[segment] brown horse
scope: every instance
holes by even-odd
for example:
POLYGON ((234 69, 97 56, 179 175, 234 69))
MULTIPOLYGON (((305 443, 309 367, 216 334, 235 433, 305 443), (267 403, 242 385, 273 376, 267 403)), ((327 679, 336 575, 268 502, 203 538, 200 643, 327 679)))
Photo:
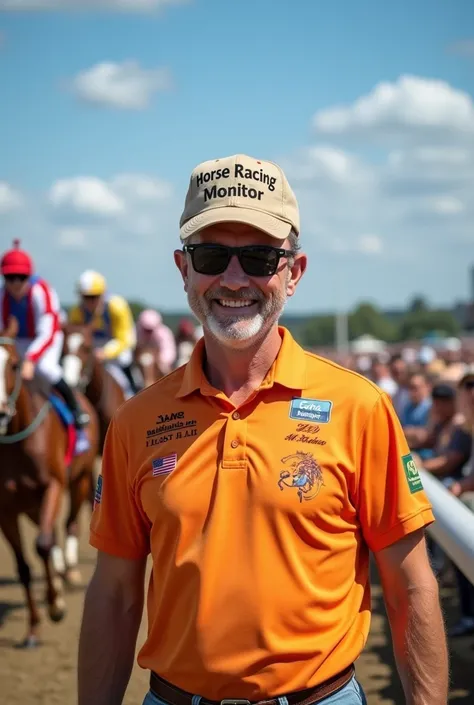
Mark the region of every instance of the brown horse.
POLYGON ((160 366, 159 357, 159 351, 155 348, 149 347, 144 345, 136 348, 134 357, 135 363, 140 372, 143 379, 143 386, 148 387, 159 379, 164 376, 165 372, 160 366))
POLYGON ((65 378, 71 387, 81 390, 97 412, 100 426, 100 432, 99 453, 101 453, 107 429, 114 412, 126 399, 125 393, 119 383, 107 369, 103 363, 96 358, 94 351, 92 326, 88 325, 67 325, 63 327, 64 335, 64 345, 62 363, 65 378))
POLYGON ((49 617, 54 621, 61 621, 66 613, 62 582, 54 569, 51 553, 55 538, 55 530, 64 490, 68 487, 71 505, 66 527, 67 537, 77 537, 77 518, 81 507, 93 491, 93 466, 98 450, 98 422, 91 405, 82 397, 77 398, 92 419, 86 431, 90 449, 72 458, 68 467, 66 460, 68 447, 69 433, 47 396, 35 384, 25 383, 21 376, 21 362, 15 343, 18 325, 15 319, 11 319, 7 329, 0 332, 0 528, 11 548, 16 562, 19 579, 25 589, 30 623, 23 646, 30 647, 37 645, 40 620, 38 608, 31 589, 31 570, 25 557, 19 522, 20 515, 25 515, 40 528, 35 548, 43 563, 46 581, 46 597, 49 617))

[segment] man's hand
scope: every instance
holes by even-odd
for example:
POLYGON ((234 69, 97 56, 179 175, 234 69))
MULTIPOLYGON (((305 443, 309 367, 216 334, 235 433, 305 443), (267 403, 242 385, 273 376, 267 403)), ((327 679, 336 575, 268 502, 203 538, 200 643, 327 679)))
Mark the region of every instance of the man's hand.
POLYGON ((35 364, 30 360, 25 360, 22 365, 21 372, 22 379, 26 381, 30 381, 33 379, 35 372, 35 364))

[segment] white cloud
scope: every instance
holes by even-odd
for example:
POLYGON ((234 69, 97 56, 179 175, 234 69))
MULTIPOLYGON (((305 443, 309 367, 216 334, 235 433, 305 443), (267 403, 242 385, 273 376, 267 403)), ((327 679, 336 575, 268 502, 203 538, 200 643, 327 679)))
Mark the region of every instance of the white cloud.
POLYGON ((103 11, 137 13, 159 12, 173 6, 184 5, 189 3, 193 0, 0 0, 0 11, 28 11, 33 10, 50 11, 54 10, 79 11, 103 11))
POLYGON ((71 227, 67 227, 59 230, 57 240, 59 245, 62 249, 75 250, 83 250, 87 245, 87 234, 83 229, 71 227))
POLYGON ((23 205, 23 198, 20 193, 11 186, 6 181, 0 181, 0 214, 8 213, 18 209, 23 205))
POLYGON ((378 134, 386 137, 415 135, 418 139, 426 140, 436 137, 474 137, 474 102, 470 95, 440 80, 428 79, 407 75, 399 78, 395 83, 381 82, 368 94, 359 98, 351 105, 334 107, 318 111, 313 118, 313 127, 317 133, 336 136, 368 137, 372 139, 378 134))
POLYGON ((103 216, 111 216, 123 213, 125 209, 125 204, 108 184, 95 177, 76 177, 76 178, 60 180, 55 183, 50 190, 49 199, 54 208, 66 208, 84 214, 103 216))
POLYGON ((111 62, 100 63, 78 74, 72 81, 72 90, 78 98, 86 102, 118 109, 131 110, 142 110, 148 107, 152 98, 156 93, 168 90, 171 86, 171 79, 169 71, 164 68, 146 69, 141 67, 137 61, 129 60, 120 64, 111 62))
POLYGON ((463 212, 465 209, 463 202, 458 198, 450 196, 442 196, 431 199, 431 205, 434 212, 440 215, 455 215, 463 212))
POLYGON ((368 234, 360 237, 357 243, 357 249, 361 252, 365 254, 374 255, 380 254, 383 249, 383 244, 381 238, 376 235, 368 234))

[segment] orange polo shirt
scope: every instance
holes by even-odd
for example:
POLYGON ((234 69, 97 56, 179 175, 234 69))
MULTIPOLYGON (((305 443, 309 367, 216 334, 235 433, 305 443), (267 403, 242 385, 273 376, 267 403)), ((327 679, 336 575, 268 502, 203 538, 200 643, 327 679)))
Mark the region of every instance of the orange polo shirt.
POLYGON ((238 408, 208 382, 202 369, 203 339, 198 343, 189 362, 121 406, 110 425, 103 454, 101 485, 91 523, 91 544, 99 550, 133 560, 152 554, 153 569, 148 594, 149 635, 138 656, 139 664, 186 691, 216 700, 234 697, 254 700, 314 686, 341 671, 358 657, 366 643, 370 619, 369 555, 435 520, 395 412, 387 395, 364 377, 303 350, 282 327, 280 352, 257 392, 238 408))

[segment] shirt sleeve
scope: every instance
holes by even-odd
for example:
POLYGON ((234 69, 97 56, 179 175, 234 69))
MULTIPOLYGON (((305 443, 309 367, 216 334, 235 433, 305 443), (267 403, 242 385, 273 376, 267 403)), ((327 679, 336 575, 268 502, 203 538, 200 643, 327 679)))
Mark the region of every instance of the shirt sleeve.
POLYGON ((109 305, 111 319, 112 339, 105 344, 104 348, 104 352, 106 359, 113 359, 117 357, 126 350, 134 347, 136 343, 135 328, 132 314, 127 302, 120 297, 116 296, 111 299, 109 305))
POLYGON ((359 438, 358 449, 358 476, 357 503, 361 529, 365 540, 372 551, 378 551, 390 545, 416 530, 429 525, 435 520, 432 509, 424 490, 421 479, 410 452, 402 427, 391 402, 387 395, 382 393, 372 410, 359 438))
POLYGON ((108 429, 103 449, 101 474, 98 480, 90 528, 90 543, 94 548, 122 558, 137 559, 148 556, 149 550, 149 537, 151 526, 138 504, 132 484, 128 453, 118 427, 116 417, 113 417, 108 429))
POLYGON ((35 337, 25 352, 25 358, 36 363, 43 354, 53 343, 55 334, 58 329, 58 321, 59 303, 56 295, 54 291, 49 289, 46 285, 38 283, 34 285, 32 293, 32 304, 34 312, 35 324, 35 337))

